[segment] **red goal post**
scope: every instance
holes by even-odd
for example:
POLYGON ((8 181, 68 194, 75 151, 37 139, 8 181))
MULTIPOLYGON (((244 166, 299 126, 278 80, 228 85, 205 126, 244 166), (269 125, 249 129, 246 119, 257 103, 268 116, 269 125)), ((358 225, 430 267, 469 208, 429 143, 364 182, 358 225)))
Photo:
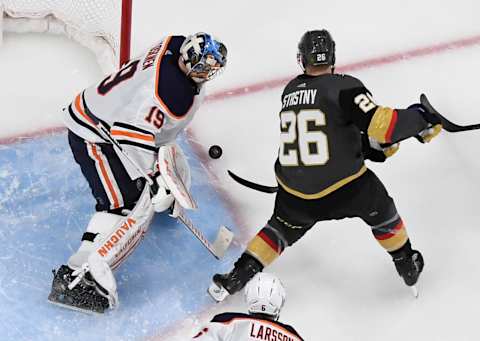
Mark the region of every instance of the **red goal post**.
POLYGON ((130 59, 131 26, 132 16, 132 0, 0 0, 0 24, 1 32, 15 32, 19 33, 32 32, 63 34, 93 51, 103 71, 108 74, 117 69, 119 65, 123 64, 130 59))

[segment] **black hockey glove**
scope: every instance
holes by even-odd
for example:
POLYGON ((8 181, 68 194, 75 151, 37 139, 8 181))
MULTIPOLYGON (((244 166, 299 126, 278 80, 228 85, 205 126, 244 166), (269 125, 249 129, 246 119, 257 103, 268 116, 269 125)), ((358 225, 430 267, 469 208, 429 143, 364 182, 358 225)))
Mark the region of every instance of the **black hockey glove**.
POLYGON ((398 144, 386 145, 381 145, 376 142, 372 144, 372 139, 371 141, 368 135, 369 134, 361 133, 362 139, 362 153, 365 160, 370 160, 374 162, 383 162, 389 157, 393 155, 398 150, 399 146, 398 144))
POLYGON ((417 103, 409 106, 407 109, 411 109, 417 111, 428 124, 426 128, 414 136, 418 141, 422 143, 429 142, 441 132, 442 126, 440 118, 433 112, 429 111, 426 107, 419 103, 417 103))

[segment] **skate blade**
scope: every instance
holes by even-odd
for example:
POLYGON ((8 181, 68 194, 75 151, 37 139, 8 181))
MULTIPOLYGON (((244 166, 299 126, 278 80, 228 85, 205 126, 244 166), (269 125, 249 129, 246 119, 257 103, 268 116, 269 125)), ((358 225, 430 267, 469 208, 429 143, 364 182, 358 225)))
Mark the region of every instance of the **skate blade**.
POLYGON ((88 315, 95 316, 103 315, 103 313, 86 309, 84 309, 66 304, 56 301, 52 300, 49 298, 48 297, 48 302, 59 307, 74 311, 83 313, 88 315))
POLYGON ((217 302, 222 302, 229 294, 227 290, 222 287, 221 287, 214 283, 212 283, 208 289, 208 292, 211 297, 217 302))
POLYGON ((416 285, 412 285, 414 286, 410 286, 410 289, 412 293, 415 298, 418 298, 419 294, 418 287, 417 289, 416 285))

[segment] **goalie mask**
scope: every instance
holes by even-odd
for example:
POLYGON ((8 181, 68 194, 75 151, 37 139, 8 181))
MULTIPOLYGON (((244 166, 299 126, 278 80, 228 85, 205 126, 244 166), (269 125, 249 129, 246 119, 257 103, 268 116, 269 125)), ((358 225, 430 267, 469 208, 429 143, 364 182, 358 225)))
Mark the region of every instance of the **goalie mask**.
POLYGON ((213 79, 225 66, 227 61, 227 50, 224 44, 217 40, 207 33, 200 32, 187 37, 180 48, 180 52, 182 60, 186 67, 188 76, 192 78, 195 82, 200 83, 213 79))

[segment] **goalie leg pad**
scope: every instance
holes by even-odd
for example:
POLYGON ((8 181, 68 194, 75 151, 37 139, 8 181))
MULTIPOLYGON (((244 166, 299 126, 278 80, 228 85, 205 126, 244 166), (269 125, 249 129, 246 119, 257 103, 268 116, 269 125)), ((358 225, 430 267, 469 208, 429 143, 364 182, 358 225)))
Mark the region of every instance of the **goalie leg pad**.
POLYGON ((69 267, 75 270, 81 268, 83 264, 87 262, 89 255, 94 252, 96 248, 102 244, 115 226, 117 226, 124 217, 123 216, 106 212, 96 212, 92 217, 85 232, 82 237, 82 241, 80 246, 76 253, 71 256, 67 263, 69 267))
POLYGON ((112 269, 118 267, 137 246, 148 228, 153 217, 154 211, 151 202, 149 190, 149 186, 145 186, 141 196, 134 208, 127 216, 122 216, 104 212, 95 213, 90 222, 87 231, 82 239, 82 244, 76 253, 69 258, 68 265, 73 269, 79 269, 83 264, 87 262, 91 254, 94 253, 101 257, 112 269))

